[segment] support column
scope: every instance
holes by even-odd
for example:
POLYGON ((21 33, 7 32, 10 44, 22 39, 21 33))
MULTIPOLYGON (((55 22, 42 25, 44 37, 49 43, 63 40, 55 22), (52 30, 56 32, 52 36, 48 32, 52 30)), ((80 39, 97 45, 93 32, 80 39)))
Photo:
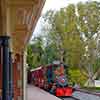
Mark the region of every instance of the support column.
POLYGON ((9 100, 12 100, 13 96, 13 73, 11 72, 13 72, 12 59, 12 54, 13 53, 9 52, 9 100))
POLYGON ((23 91, 24 97, 23 95, 24 99, 22 100, 27 100, 27 93, 26 95, 27 87, 27 64, 26 63, 27 51, 25 49, 25 52, 23 54, 23 91))
POLYGON ((22 68, 23 66, 22 55, 17 53, 16 53, 14 57, 15 58, 13 64, 13 79, 14 93, 14 100, 23 100, 23 93, 22 88, 23 90, 22 79, 22 73, 23 75, 22 70, 23 72, 22 68))
POLYGON ((8 94, 8 89, 9 83, 8 85, 9 77, 9 37, 7 36, 0 36, 0 40, 2 43, 3 59, 2 65, 3 69, 3 73, 2 84, 2 100, 7 100, 8 94))
MULTIPOLYGON (((3 98, 1 98, 2 96, 2 63, 1 65, 2 59, 2 52, 1 54, 2 50, 2 47, 0 43, 0 100, 3 98)), ((1 40, 0 39, 0 41, 1 41, 1 40)))

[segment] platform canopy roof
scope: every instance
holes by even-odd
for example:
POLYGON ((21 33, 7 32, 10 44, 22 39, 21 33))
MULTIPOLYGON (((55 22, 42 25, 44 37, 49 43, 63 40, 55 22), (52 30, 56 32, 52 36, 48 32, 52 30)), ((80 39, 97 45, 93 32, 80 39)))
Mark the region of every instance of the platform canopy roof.
POLYGON ((24 51, 25 46, 29 40, 32 35, 33 32, 37 22, 39 18, 43 7, 45 2, 45 0, 0 0, 0 36, 5 35, 9 35, 11 38, 11 43, 12 51, 16 53, 20 53, 24 51))

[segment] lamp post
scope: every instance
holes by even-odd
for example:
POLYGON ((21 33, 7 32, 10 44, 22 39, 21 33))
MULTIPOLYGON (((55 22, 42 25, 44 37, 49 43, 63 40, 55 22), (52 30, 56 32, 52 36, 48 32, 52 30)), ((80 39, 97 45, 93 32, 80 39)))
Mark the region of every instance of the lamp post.
POLYGON ((60 49, 60 53, 61 55, 60 60, 62 64, 64 61, 64 49, 60 49))
POLYGON ((3 72, 2 70, 3 74, 2 77, 3 75, 2 80, 2 100, 7 100, 8 94, 9 82, 8 84, 9 80, 9 38, 10 40, 9 36, 0 36, 0 43, 2 47, 2 55, 3 53, 2 60, 3 58, 2 63, 3 72))

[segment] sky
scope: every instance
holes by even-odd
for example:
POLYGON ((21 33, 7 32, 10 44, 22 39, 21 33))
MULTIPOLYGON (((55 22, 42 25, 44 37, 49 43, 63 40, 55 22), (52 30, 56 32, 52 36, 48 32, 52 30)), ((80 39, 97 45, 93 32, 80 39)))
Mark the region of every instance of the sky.
MULTIPOLYGON (((59 10, 61 8, 65 7, 69 4, 72 3, 76 4, 81 1, 81 2, 92 1, 99 1, 100 3, 100 0, 46 0, 45 4, 42 11, 41 15, 45 13, 47 13, 45 12, 51 9, 54 10, 59 10)), ((37 24, 33 33, 33 36, 31 37, 33 37, 38 35, 40 30, 41 30, 41 24, 42 26, 41 22, 42 24, 41 20, 42 22, 41 16, 40 18, 37 23, 37 24)))
POLYGON ((66 7, 68 4, 73 3, 75 4, 81 1, 83 2, 88 1, 92 1, 90 0, 46 0, 46 2, 43 10, 42 13, 44 13, 48 10, 50 9, 57 10, 58 10, 63 7, 66 7))
POLYGON ((58 10, 63 7, 65 7, 69 4, 72 3, 76 4, 81 1, 81 2, 92 1, 100 1, 100 0, 46 0, 42 13, 44 13, 48 10, 53 9, 54 10, 58 10))

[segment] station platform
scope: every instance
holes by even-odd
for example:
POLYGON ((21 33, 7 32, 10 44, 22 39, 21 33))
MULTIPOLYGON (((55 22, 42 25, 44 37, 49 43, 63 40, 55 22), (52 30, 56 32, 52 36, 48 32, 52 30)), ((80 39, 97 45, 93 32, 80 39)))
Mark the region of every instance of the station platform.
POLYGON ((27 85, 27 94, 26 92, 27 96, 27 99, 25 100, 62 100, 56 97, 41 89, 32 85, 27 85))

